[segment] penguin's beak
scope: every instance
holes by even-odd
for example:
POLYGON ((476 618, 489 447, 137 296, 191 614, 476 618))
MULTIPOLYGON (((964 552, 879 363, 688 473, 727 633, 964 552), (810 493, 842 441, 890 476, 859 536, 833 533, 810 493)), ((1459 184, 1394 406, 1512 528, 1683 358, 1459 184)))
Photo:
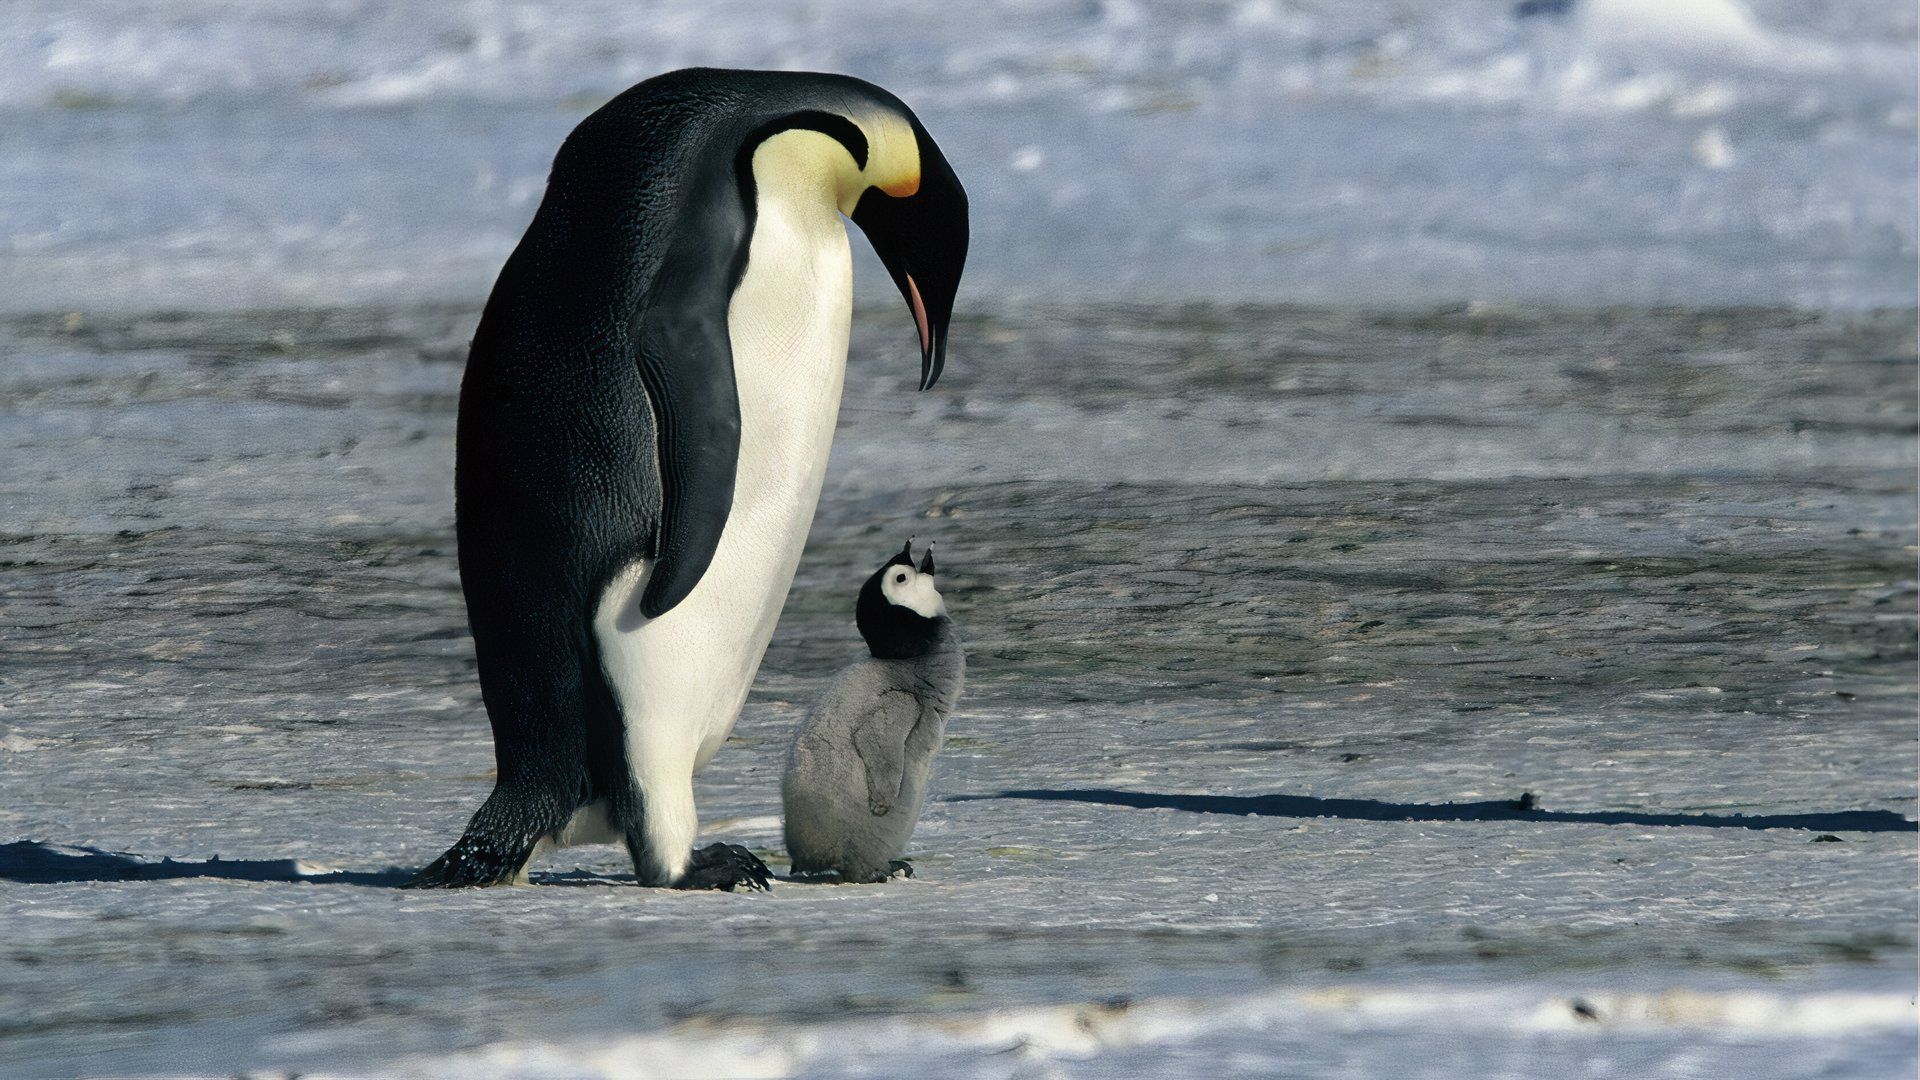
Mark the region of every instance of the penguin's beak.
POLYGON ((922 391, 935 385, 944 367, 948 328, 968 248, 968 206, 966 193, 939 148, 916 120, 912 121, 919 147, 921 170, 918 186, 909 194, 894 196, 878 188, 868 188, 850 216, 868 238, 911 310, 921 346, 922 391))

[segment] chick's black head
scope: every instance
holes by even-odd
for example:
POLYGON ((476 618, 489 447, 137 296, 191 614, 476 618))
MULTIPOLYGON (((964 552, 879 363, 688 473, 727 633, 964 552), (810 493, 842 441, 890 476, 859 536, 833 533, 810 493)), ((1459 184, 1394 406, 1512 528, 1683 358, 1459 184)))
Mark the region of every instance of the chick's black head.
POLYGON ((947 616, 944 601, 934 584, 935 569, 930 545, 918 567, 914 566, 911 537, 903 549, 875 571, 863 585, 856 606, 856 623, 873 656, 882 659, 904 659, 923 655, 929 650, 947 616))

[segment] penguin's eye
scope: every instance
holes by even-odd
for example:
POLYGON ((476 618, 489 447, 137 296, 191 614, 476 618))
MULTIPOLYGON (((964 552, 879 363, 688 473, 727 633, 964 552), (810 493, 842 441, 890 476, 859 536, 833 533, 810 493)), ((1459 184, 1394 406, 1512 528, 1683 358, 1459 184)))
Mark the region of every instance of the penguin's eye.
POLYGON ((903 573, 896 573, 894 579, 896 583, 902 583, 906 581, 906 575, 903 573))

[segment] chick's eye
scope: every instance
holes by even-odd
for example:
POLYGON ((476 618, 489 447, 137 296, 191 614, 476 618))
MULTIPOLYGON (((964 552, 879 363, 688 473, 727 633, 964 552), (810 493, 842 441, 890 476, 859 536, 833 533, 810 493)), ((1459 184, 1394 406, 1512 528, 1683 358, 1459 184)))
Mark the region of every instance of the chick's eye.
POLYGON ((894 579, 897 584, 905 581, 906 577, 904 573, 897 573, 894 579))

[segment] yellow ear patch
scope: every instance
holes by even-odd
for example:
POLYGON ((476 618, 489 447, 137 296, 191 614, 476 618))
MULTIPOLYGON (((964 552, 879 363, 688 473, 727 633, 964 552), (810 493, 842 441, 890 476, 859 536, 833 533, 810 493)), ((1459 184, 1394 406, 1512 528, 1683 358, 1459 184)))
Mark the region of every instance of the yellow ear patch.
POLYGON ((877 188, 886 194, 895 198, 910 196, 918 192, 922 172, 917 138, 911 125, 902 117, 887 112, 860 117, 859 122, 869 141, 869 155, 863 175, 866 186, 877 188))

